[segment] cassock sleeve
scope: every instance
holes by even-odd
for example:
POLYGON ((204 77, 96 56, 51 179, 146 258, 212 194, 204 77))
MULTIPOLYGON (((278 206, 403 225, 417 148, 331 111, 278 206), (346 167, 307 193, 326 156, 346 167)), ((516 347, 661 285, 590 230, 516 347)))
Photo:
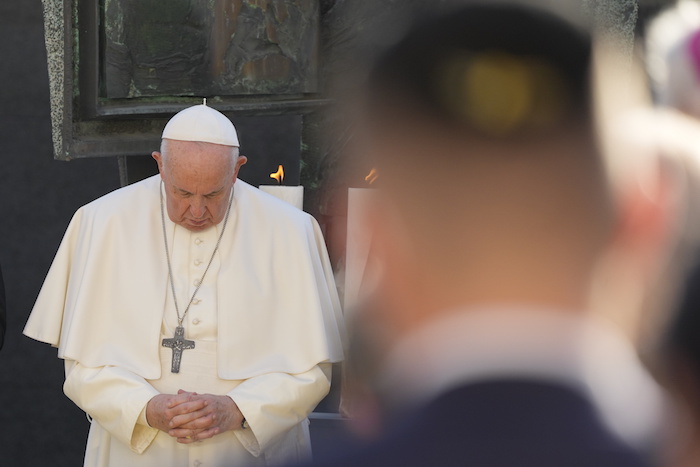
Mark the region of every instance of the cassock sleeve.
POLYGON ((276 441, 280 435, 305 420, 318 403, 329 391, 332 367, 331 363, 321 363, 305 373, 297 374, 271 373, 248 379, 228 393, 237 405, 248 423, 249 428, 244 430, 236 430, 235 433, 242 445, 253 455, 257 457, 276 441))
POLYGON ((151 398, 160 393, 144 379, 127 370, 112 366, 93 368, 86 367, 75 361, 65 359, 66 380, 64 386, 64 392, 73 402, 95 420, 114 437, 140 455, 146 450, 158 433, 158 429, 139 423, 140 416, 151 398))

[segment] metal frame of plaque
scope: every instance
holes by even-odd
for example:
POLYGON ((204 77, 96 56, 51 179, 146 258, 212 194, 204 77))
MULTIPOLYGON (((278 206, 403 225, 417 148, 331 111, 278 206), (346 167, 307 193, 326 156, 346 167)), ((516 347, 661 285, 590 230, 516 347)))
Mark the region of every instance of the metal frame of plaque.
MULTIPOLYGON (((263 115, 304 115, 315 111, 327 101, 321 97, 316 85, 308 86, 299 92, 269 93, 242 92, 223 78, 214 84, 181 94, 155 93, 148 95, 138 91, 125 96, 109 97, 105 91, 104 76, 107 71, 105 65, 105 4, 119 3, 118 0, 43 0, 46 43, 50 86, 52 133, 55 158, 61 160, 89 157, 147 155, 158 145, 161 131, 168 118, 181 109, 201 102, 201 97, 206 97, 211 105, 230 116, 263 115), (229 84, 234 91, 226 92, 229 84)), ((299 8, 304 8, 320 22, 319 0, 298 0, 299 8)), ((208 5, 213 3, 208 0, 180 0, 185 3, 208 5)), ((244 0, 235 2, 219 2, 224 4, 257 5, 255 1, 244 0)), ((248 63, 248 67, 269 68, 268 64, 248 63)), ((207 32, 211 26, 206 20, 201 29, 207 32)), ((139 3, 129 0, 119 0, 125 5, 139 3)), ((309 50, 318 52, 318 44, 309 50)), ((322 74, 316 69, 318 81, 322 74)), ((320 31, 316 39, 320 43, 320 31)))

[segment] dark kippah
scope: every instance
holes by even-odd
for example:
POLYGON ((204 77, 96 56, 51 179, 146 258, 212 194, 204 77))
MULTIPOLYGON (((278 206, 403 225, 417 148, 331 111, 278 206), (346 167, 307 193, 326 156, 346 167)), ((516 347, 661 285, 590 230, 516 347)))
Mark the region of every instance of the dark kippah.
POLYGON ((414 28, 406 37, 379 60, 369 78, 368 87, 369 104, 373 109, 405 107, 465 125, 476 131, 494 136, 506 136, 530 130, 550 129, 569 119, 589 119, 589 69, 591 57, 591 36, 556 15, 528 7, 508 4, 474 4, 425 21, 414 28))

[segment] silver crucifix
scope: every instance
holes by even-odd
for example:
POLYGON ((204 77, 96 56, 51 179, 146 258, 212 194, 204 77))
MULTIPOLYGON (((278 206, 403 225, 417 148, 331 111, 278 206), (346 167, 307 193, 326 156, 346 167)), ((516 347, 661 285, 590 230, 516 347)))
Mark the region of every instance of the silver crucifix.
POLYGON ((179 373, 183 350, 195 348, 195 342, 184 338, 184 328, 181 326, 177 326, 173 338, 166 338, 162 340, 162 346, 167 347, 172 349, 172 356, 171 373, 179 373))

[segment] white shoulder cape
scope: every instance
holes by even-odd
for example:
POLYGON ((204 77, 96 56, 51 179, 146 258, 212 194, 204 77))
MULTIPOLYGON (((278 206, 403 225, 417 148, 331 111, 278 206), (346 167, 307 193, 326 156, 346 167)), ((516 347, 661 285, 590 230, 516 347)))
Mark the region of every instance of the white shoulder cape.
MULTIPOLYGON (((159 201, 160 177, 155 176, 104 196, 80 208, 71 221, 24 330, 25 335, 57 347, 59 358, 76 360, 87 366, 96 367, 111 365, 125 368, 147 379, 160 378, 159 350, 161 326, 168 284, 168 275, 163 243, 159 201)), ((221 267, 218 278, 218 372, 221 379, 238 380, 273 372, 302 373, 321 362, 337 362, 343 359, 344 324, 323 237, 313 217, 254 188, 240 180, 236 182, 230 220, 219 250, 221 267)))

